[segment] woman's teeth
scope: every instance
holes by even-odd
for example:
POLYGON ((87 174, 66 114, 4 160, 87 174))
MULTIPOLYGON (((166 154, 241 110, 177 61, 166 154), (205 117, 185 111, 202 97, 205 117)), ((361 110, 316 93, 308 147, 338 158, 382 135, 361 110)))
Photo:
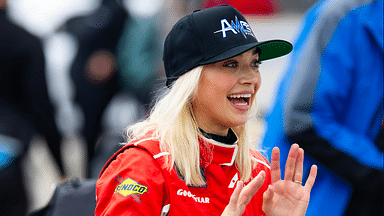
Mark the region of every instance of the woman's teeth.
POLYGON ((251 96, 251 94, 235 94, 233 95, 229 95, 228 98, 233 104, 238 105, 248 105, 249 100, 251 96))

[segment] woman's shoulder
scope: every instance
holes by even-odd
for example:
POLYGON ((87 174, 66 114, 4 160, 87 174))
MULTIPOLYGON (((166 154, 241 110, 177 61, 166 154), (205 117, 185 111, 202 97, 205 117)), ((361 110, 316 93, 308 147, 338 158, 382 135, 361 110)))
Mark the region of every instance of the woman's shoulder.
POLYGON ((163 153, 160 149, 159 141, 155 139, 151 138, 143 138, 141 139, 136 139, 132 141, 125 145, 114 154, 107 162, 104 166, 101 172, 99 178, 108 169, 112 169, 117 170, 124 169, 128 165, 134 163, 142 164, 155 163, 156 155, 163 153))
POLYGON ((268 160, 258 151, 253 149, 250 149, 250 153, 251 155, 258 163, 259 164, 269 169, 270 169, 270 164, 268 160))
MULTIPOLYGON (((96 184, 97 206, 97 211, 102 212, 113 212, 112 215, 121 215, 121 211, 126 211, 126 208, 121 206, 130 206, 131 211, 144 212, 144 205, 148 208, 151 203, 159 203, 163 201, 163 197, 166 192, 164 189, 166 182, 163 173, 158 165, 157 161, 149 151, 143 148, 146 145, 154 145, 157 143, 150 140, 145 140, 135 146, 135 142, 128 143, 127 145, 123 146, 121 150, 115 154, 105 166, 96 184), (119 210, 119 214, 115 212, 119 210)), ((153 208, 159 208, 162 206, 159 204, 159 206, 155 205, 153 208)))

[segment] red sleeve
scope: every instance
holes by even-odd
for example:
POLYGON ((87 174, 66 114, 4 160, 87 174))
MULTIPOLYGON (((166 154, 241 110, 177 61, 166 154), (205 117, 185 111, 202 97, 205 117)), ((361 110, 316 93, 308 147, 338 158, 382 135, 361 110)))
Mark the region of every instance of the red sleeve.
POLYGON ((104 216, 111 215, 115 216, 122 215, 132 215, 149 216, 160 215, 162 207, 167 195, 165 181, 161 169, 153 157, 145 150, 134 147, 126 150, 120 154, 112 161, 104 172, 99 178, 96 185, 97 204, 95 214, 97 216, 104 216))

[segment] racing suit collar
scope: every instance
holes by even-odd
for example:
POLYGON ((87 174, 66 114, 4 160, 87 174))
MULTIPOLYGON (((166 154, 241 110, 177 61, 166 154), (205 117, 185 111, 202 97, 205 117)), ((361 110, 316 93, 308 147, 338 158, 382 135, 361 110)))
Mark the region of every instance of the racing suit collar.
POLYGON ((236 136, 235 142, 232 144, 227 144, 202 136, 199 137, 200 151, 200 162, 203 168, 205 168, 210 164, 216 164, 225 166, 229 166, 233 165, 234 162, 237 154, 238 148, 237 142, 238 142, 237 136, 231 131, 229 132, 232 133, 236 136))

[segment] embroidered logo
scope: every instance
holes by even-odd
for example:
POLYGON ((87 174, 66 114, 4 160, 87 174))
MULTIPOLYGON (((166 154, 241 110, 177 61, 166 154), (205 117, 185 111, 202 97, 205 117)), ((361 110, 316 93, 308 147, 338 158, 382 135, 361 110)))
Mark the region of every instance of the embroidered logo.
POLYGON ((139 184, 139 183, 130 178, 127 179, 121 182, 120 182, 118 178, 114 179, 116 180, 120 183, 115 189, 114 193, 118 193, 125 197, 126 196, 132 196, 135 201, 139 203, 141 203, 140 195, 144 194, 144 193, 148 192, 148 190, 147 186, 139 184))
POLYGON ((210 197, 195 197, 197 196, 193 194, 189 191, 183 190, 184 189, 180 189, 177 191, 177 195, 186 197, 190 197, 194 199, 196 201, 194 202, 203 203, 210 203, 209 198, 210 197))
POLYGON ((234 188, 234 185, 235 187, 237 180, 238 182, 238 174, 236 173, 232 179, 229 186, 227 187, 230 188, 234 188))
POLYGON ((225 38, 227 37, 227 33, 225 32, 230 31, 234 33, 232 34, 238 35, 236 34, 242 33, 242 34, 246 39, 248 34, 249 35, 253 37, 255 37, 249 25, 246 21, 239 21, 236 15, 235 17, 235 21, 231 20, 231 24, 229 23, 227 19, 222 19, 221 22, 221 30, 216 31, 213 33, 222 33, 223 38, 225 38))

